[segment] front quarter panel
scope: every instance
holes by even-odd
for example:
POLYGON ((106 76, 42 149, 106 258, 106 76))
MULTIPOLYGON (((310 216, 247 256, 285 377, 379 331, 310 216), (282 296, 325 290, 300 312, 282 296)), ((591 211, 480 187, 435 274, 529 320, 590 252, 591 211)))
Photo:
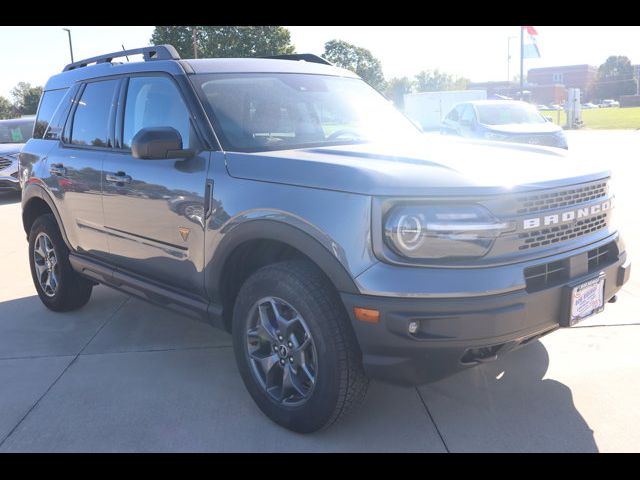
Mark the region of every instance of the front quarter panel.
MULTIPOLYGON (((319 244, 336 260, 352 279, 377 262, 371 249, 371 196, 275 183, 232 178, 226 172, 224 154, 214 153, 210 167, 210 178, 214 179, 213 208, 207 224, 207 233, 205 243, 205 264, 209 284, 224 261, 229 248, 224 244, 235 243, 234 234, 244 228, 238 228, 256 222, 269 222, 271 233, 274 225, 280 225, 288 232, 302 232, 311 244, 319 244)), ((241 241, 247 241, 244 235, 241 241)))

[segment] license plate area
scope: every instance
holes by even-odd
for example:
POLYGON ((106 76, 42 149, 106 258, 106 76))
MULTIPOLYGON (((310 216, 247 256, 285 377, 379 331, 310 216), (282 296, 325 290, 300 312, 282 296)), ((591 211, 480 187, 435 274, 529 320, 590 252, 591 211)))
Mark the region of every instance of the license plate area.
POLYGON ((603 271, 599 276, 569 286, 569 302, 568 314, 565 326, 569 327, 574 326, 583 320, 604 310, 604 298, 605 276, 603 271))

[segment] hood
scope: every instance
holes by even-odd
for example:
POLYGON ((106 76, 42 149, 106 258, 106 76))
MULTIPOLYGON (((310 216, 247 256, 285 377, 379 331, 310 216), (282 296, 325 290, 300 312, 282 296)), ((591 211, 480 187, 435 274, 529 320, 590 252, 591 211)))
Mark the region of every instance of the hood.
POLYGON ((424 135, 414 141, 398 145, 376 143, 253 153, 226 152, 227 169, 230 175, 237 178, 372 195, 413 196, 490 194, 546 188, 589 181, 608 176, 609 172, 581 159, 572 159, 567 151, 548 147, 464 139, 435 135, 424 135))
POLYGON ((17 153, 21 151, 25 144, 21 143, 0 143, 0 155, 7 154, 17 153))
POLYGON ((544 122, 546 123, 534 124, 516 124, 490 125, 482 124, 482 127, 492 132, 510 134, 541 134, 556 133, 562 131, 561 127, 550 122, 544 122))

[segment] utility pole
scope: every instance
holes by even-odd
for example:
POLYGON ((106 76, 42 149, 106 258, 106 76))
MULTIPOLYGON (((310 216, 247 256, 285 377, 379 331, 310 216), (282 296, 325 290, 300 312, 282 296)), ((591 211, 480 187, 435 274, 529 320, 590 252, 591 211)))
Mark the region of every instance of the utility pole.
POLYGON ((524 47, 524 28, 520 25, 520 39, 521 43, 520 52, 520 100, 524 99, 523 87, 524 81, 523 75, 524 47))
POLYGON ((510 64, 511 60, 510 49, 510 43, 512 39, 517 38, 516 36, 508 36, 508 52, 507 71, 507 81, 511 83, 510 70, 510 64))
POLYGON ((197 31, 196 27, 193 27, 192 33, 192 37, 194 54, 194 58, 196 59, 198 58, 197 41, 196 33, 197 31))
POLYGON ((69 46, 70 50, 71 62, 72 64, 74 62, 72 45, 71 34, 70 29, 66 28, 64 28, 62 29, 68 33, 69 46))

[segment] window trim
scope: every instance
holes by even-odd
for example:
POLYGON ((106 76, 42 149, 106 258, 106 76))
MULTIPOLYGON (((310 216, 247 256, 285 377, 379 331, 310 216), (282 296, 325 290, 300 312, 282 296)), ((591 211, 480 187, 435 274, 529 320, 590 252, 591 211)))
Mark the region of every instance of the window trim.
POLYGON ((64 148, 69 148, 85 150, 112 151, 114 142, 113 135, 113 123, 117 105, 113 100, 117 99, 120 87, 122 83, 122 78, 118 77, 101 77, 78 82, 80 86, 72 102, 73 103, 66 120, 63 129, 63 133, 60 140, 64 148), (73 125, 75 121, 75 115, 81 98, 89 84, 101 82, 102 81, 116 81, 116 83, 112 99, 107 125, 107 146, 82 145, 72 143, 72 139, 73 125))

